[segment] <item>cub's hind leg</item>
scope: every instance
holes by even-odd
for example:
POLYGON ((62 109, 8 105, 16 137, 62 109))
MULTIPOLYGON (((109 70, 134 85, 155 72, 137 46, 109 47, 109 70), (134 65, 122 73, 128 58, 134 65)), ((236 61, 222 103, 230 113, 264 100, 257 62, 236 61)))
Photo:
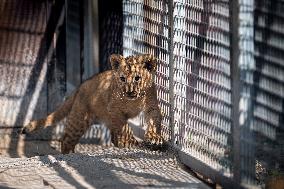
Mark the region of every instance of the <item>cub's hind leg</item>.
POLYGON ((70 113, 67 117, 64 133, 63 137, 61 141, 61 152, 64 154, 71 153, 69 152, 74 152, 75 146, 79 141, 83 134, 85 133, 89 126, 89 120, 90 118, 86 111, 82 106, 81 108, 82 104, 78 105, 74 104, 70 113))

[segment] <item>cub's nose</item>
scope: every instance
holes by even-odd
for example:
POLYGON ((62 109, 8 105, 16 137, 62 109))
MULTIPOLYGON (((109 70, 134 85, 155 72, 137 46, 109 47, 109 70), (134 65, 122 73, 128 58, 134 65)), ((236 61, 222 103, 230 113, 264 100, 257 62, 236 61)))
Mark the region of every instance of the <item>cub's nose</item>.
POLYGON ((136 97, 137 96, 137 92, 133 91, 132 92, 128 92, 126 93, 128 97, 136 97))

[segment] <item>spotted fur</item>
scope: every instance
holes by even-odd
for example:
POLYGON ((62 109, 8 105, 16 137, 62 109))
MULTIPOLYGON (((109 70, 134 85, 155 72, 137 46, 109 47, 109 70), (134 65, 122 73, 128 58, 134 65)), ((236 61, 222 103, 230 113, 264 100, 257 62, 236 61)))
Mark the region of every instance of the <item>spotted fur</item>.
POLYGON ((96 75, 83 83, 74 94, 69 97, 57 110, 49 115, 45 118, 31 122, 22 129, 23 133, 30 133, 40 129, 54 124, 66 117, 66 125, 64 135, 62 139, 62 153, 68 153, 73 151, 80 138, 85 132, 94 120, 102 122, 110 129, 112 137, 112 141, 115 146, 122 147, 136 146, 137 142, 133 135, 133 130, 127 125, 127 120, 136 116, 144 110, 146 123, 148 126, 145 135, 146 142, 162 143, 163 139, 160 135, 160 128, 162 116, 158 104, 156 90, 153 77, 156 70, 157 63, 155 58, 150 54, 125 57, 114 54, 110 56, 110 62, 112 69, 96 75))

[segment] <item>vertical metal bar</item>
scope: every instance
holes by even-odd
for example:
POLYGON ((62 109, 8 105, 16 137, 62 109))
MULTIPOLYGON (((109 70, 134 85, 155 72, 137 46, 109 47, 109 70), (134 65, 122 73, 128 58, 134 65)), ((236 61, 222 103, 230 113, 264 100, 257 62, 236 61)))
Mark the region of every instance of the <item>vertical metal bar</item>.
POLYGON ((93 55, 91 59, 92 60, 92 64, 94 67, 94 73, 98 73, 99 71, 99 35, 99 15, 98 8, 99 8, 98 4, 98 0, 89 0, 93 2, 91 2, 92 8, 92 14, 91 12, 92 21, 91 19, 92 25, 92 36, 91 36, 93 40, 92 43, 92 55, 93 55))
MULTIPOLYGON (((62 1, 61 10, 59 10, 61 13, 57 20, 50 18, 52 21, 50 22, 57 23, 56 27, 54 32, 52 44, 49 50, 47 58, 48 65, 47 80, 47 112, 53 112, 60 102, 61 104, 66 91, 65 89, 66 85, 65 76, 66 78, 66 50, 65 52, 66 46, 66 28, 61 26, 65 26, 65 8, 64 1, 62 1)), ((46 6, 47 14, 51 11, 51 5, 46 6)))
POLYGON ((170 118, 170 123, 169 121, 171 131, 171 135, 170 140, 171 138, 171 144, 174 145, 175 141, 175 133, 174 128, 175 130, 174 117, 174 53, 173 55, 174 49, 174 39, 173 41, 174 33, 174 1, 172 0, 168 0, 168 24, 169 28, 168 39, 169 47, 168 45, 169 59, 169 96, 170 110, 169 114, 170 118))
POLYGON ((84 55, 85 49, 84 43, 85 39, 84 30, 85 32, 84 26, 85 28, 84 17, 85 14, 84 7, 85 9, 84 4, 88 3, 86 2, 88 1, 83 1, 83 2, 79 4, 78 8, 79 14, 79 22, 80 30, 79 28, 80 34, 80 83, 82 83, 83 79, 83 75, 85 71, 85 65, 84 67, 85 57, 84 55))
POLYGON ((72 0, 66 0, 66 54, 66 76, 67 90, 67 94, 68 94, 74 90, 81 82, 81 76, 80 69, 81 71, 80 55, 81 57, 80 48, 80 12, 79 10, 80 4, 78 1, 72 0))
POLYGON ((239 118, 240 114, 239 111, 240 89, 240 81, 239 58, 240 51, 239 46, 239 1, 230 1, 230 15, 231 45, 231 74, 232 96, 232 123, 233 145, 233 175, 235 183, 240 183, 241 179, 240 170, 240 160, 241 162, 240 153, 240 133, 239 118))
POLYGON ((85 0, 87 1, 83 1, 84 11, 83 15, 84 19, 84 29, 83 33, 84 39, 84 50, 83 54, 84 58, 83 62, 84 66, 83 80, 87 79, 88 78, 94 74, 99 72, 98 49, 98 41, 96 40, 98 37, 98 32, 95 30, 98 30, 98 21, 97 23, 98 16, 96 15, 98 11, 93 9, 95 9, 99 8, 93 4, 98 2, 96 1, 98 0, 85 0))

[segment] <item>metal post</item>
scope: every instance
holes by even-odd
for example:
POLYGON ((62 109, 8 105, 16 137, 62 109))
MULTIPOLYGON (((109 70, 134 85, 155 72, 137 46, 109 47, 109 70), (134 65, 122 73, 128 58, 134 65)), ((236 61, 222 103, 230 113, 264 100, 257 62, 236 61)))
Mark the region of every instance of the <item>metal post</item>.
POLYGON ((98 20, 98 10, 97 1, 99 0, 85 0, 87 1, 83 1, 84 11, 83 15, 84 23, 84 29, 83 33, 84 37, 84 62, 83 60, 84 67, 83 80, 85 80, 90 77, 94 74, 99 72, 98 49, 98 25, 99 27, 98 20))
POLYGON ((81 82, 81 57, 80 59, 81 53, 80 48, 81 44, 80 39, 80 12, 79 10, 80 4, 78 1, 72 0, 67 0, 65 1, 66 7, 66 76, 67 90, 67 94, 71 93, 81 82))
POLYGON ((92 40, 93 38, 92 45, 92 55, 93 53, 92 60, 92 64, 94 68, 93 72, 96 73, 100 72, 99 71, 99 15, 98 8, 99 10, 98 4, 98 0, 91 0, 92 7, 91 18, 92 16, 91 22, 92 20, 92 40))
POLYGON ((169 124, 171 131, 171 137, 170 135, 171 144, 174 145, 175 141, 175 133, 174 128, 175 130, 174 117, 174 53, 173 55, 174 49, 174 39, 173 41, 174 33, 174 4, 173 0, 169 0, 168 3, 168 25, 169 29, 168 38, 169 47, 168 45, 169 59, 169 96, 170 110, 169 114, 170 118, 169 124))
POLYGON ((240 90, 240 81, 239 58, 240 51, 239 46, 239 1, 230 1, 230 15, 231 21, 230 19, 231 40, 231 74, 232 96, 232 124, 233 146, 233 158, 232 156, 233 164, 233 178, 235 183, 239 183, 239 185, 241 180, 240 171, 240 160, 241 162, 240 155, 240 135, 239 116, 240 116, 239 112, 240 90))

